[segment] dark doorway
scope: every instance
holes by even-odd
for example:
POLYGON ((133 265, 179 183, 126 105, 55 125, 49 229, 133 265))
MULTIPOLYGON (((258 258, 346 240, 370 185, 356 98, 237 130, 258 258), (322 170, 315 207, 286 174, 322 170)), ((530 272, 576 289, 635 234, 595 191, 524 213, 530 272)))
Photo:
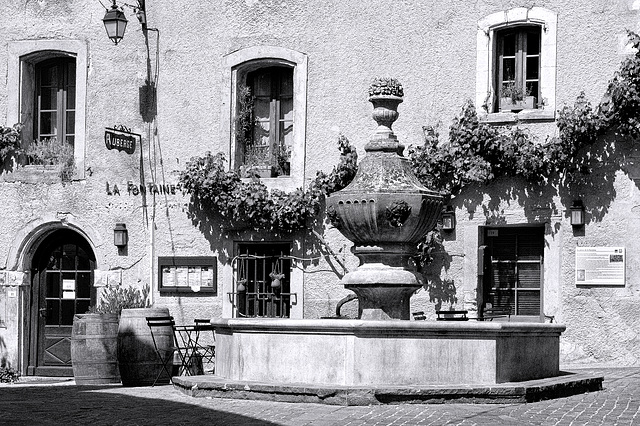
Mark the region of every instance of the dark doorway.
POLYGON ((89 307, 95 300, 95 290, 93 284, 93 272, 95 268, 95 256, 86 240, 74 231, 65 229, 55 231, 42 242, 37 250, 33 260, 32 271, 31 320, 29 356, 27 374, 47 376, 72 376, 70 341, 74 315, 86 313, 89 307))
POLYGON ((544 236, 544 226, 539 226, 517 225, 519 226, 481 227, 480 232, 480 252, 479 267, 485 270, 478 273, 481 277, 479 293, 482 298, 481 303, 482 309, 492 308, 511 314, 511 320, 522 321, 543 321, 543 299, 542 294, 543 284, 544 236))

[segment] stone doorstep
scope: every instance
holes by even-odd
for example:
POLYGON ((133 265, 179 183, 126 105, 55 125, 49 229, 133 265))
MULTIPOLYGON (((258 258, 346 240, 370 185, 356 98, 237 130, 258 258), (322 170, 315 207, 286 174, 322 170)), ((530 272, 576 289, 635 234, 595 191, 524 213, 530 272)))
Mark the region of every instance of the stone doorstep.
POLYGON ((211 375, 173 377, 173 387, 188 395, 194 397, 207 397, 287 402, 302 402, 349 406, 364 405, 427 403, 523 403, 563 397, 601 390, 604 377, 582 373, 564 373, 560 376, 522 382, 505 383, 492 385, 475 385, 442 386, 430 385, 420 386, 374 387, 322 386, 299 384, 275 384, 229 380, 211 375))

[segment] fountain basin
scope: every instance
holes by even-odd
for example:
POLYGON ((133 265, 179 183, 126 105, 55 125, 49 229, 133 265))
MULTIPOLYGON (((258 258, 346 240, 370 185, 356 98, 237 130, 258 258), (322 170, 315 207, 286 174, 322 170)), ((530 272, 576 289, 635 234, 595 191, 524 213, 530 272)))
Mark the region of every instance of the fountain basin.
POLYGON ((566 326, 554 324, 483 322, 438 322, 311 319, 212 319, 216 332, 216 376, 230 380, 279 384, 295 383, 328 386, 400 386, 469 384, 482 385, 533 380, 560 375, 559 362, 559 339, 566 326))

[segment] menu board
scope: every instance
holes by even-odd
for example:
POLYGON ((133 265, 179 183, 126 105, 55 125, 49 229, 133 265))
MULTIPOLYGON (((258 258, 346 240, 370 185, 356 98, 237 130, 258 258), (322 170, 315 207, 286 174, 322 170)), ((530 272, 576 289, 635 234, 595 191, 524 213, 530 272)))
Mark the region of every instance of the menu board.
POLYGON ((576 247, 575 260, 575 285, 582 285, 609 286, 625 286, 625 274, 626 256, 624 247, 576 247))
POLYGON ((178 292, 195 292, 216 293, 217 289, 216 275, 217 261, 217 257, 158 257, 159 273, 158 272, 159 281, 159 288, 161 293, 178 292))

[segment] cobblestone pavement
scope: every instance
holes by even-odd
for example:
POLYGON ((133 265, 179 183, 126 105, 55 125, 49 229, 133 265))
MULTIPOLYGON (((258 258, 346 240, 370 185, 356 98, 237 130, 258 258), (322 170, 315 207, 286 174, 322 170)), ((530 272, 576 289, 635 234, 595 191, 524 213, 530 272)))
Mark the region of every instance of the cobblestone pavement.
POLYGON ((640 425, 640 368, 580 370, 605 376, 604 391, 527 404, 439 404, 358 406, 349 407, 312 404, 300 404, 223 399, 191 398, 168 386, 125 388, 121 386, 79 387, 70 382, 50 383, 27 382, 22 384, 0 384, 0 425, 276 425, 312 425, 316 426, 345 425, 587 425, 640 425))

